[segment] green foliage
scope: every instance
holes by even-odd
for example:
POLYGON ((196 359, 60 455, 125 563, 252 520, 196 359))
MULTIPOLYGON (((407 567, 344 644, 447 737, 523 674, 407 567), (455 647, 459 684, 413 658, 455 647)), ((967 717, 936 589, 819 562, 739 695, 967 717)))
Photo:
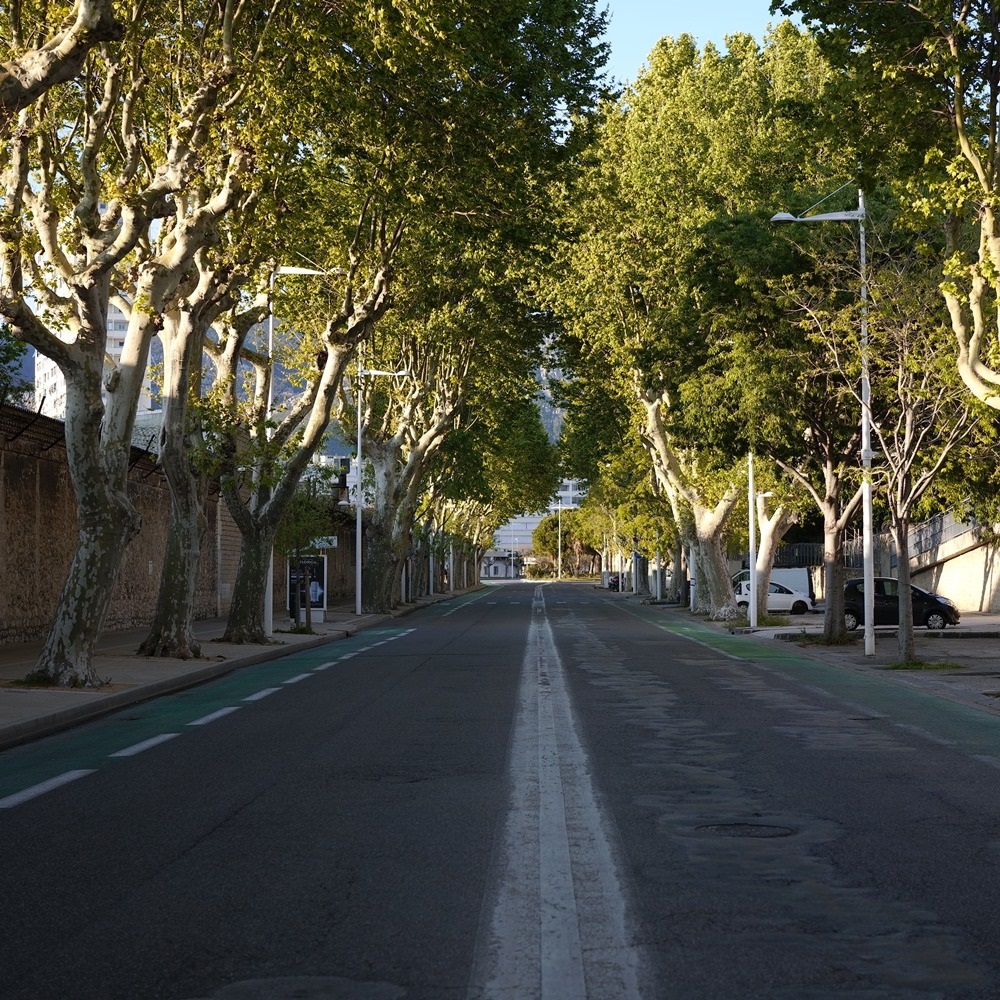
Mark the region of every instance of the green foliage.
POLYGON ((275 535, 275 548, 287 556, 300 556, 313 551, 316 539, 333 534, 338 518, 337 504, 338 496, 333 486, 334 470, 328 466, 313 465, 303 477, 288 504, 275 535))
POLYGON ((567 378, 559 397, 568 409, 565 438, 572 471, 590 478, 600 461, 640 427, 635 407, 636 388, 666 393, 667 433, 689 450, 688 474, 721 482, 727 468, 750 448, 802 452, 804 419, 799 416, 806 389, 815 385, 817 405, 828 405, 828 388, 815 378, 816 359, 802 355, 802 336, 777 289, 812 272, 811 257, 768 222, 772 214, 825 187, 830 176, 850 176, 854 169, 849 152, 830 141, 817 157, 823 106, 835 76, 808 37, 783 23, 762 47, 746 36, 731 37, 726 54, 709 46, 699 52, 690 38, 661 40, 650 55, 647 70, 618 104, 606 107, 580 182, 563 199, 564 242, 558 247, 546 289, 565 330, 558 361, 567 378))
POLYGON ((27 349, 24 343, 14 338, 8 326, 0 321, 0 404, 28 405, 30 395, 33 389, 33 383, 23 378, 21 374, 21 367, 27 354, 27 349))

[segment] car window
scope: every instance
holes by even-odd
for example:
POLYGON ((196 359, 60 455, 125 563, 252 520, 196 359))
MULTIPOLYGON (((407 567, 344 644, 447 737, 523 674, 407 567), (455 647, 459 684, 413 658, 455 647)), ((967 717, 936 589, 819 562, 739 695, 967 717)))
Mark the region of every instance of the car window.
POLYGON ((881 584, 884 589, 885 596, 898 597, 899 593, 899 588, 898 581, 889 579, 881 581, 881 584))
POLYGON ((775 583, 770 583, 769 592, 779 594, 789 594, 792 592, 783 585, 775 583))

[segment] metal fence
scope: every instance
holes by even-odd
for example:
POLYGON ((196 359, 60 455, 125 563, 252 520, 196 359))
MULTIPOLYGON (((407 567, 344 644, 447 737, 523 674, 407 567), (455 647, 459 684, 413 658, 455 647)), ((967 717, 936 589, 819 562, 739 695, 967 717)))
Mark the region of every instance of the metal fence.
MULTIPOLYGON (((911 526, 909 534, 910 556, 912 560, 936 551, 943 545, 967 534, 971 544, 984 535, 984 527, 974 521, 958 522, 950 511, 935 516, 922 523, 911 526)), ((823 543, 807 543, 780 544, 773 563, 776 568, 797 567, 817 567, 823 565, 823 543)), ((890 574, 898 563, 895 544, 890 531, 880 531, 873 534, 873 555, 877 573, 890 574)), ((863 566, 863 538, 859 531, 845 538, 843 544, 844 564, 847 568, 861 570, 863 566)), ((745 566, 749 553, 744 552, 739 555, 745 566)))

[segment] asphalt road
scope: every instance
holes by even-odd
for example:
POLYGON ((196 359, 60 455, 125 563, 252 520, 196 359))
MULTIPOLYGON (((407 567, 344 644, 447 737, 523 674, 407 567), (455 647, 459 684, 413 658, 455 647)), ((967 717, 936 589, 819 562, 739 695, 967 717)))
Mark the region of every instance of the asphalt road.
POLYGON ((1000 718, 738 636, 723 635, 581 585, 511 584, 433 607, 389 627, 266 664, 0 755, 0 900, 0 996, 7 1000, 668 1000, 997 998, 1000 994, 1000 916, 998 910, 1000 718))

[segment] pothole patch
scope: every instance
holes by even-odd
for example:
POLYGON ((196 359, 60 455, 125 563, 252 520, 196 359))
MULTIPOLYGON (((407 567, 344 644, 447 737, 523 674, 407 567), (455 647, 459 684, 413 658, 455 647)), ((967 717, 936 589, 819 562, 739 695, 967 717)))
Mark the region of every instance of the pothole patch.
POLYGON ((707 824, 696 827, 696 832, 731 838, 744 838, 767 839, 788 837, 793 835, 798 831, 788 827, 768 824, 744 823, 707 824))

